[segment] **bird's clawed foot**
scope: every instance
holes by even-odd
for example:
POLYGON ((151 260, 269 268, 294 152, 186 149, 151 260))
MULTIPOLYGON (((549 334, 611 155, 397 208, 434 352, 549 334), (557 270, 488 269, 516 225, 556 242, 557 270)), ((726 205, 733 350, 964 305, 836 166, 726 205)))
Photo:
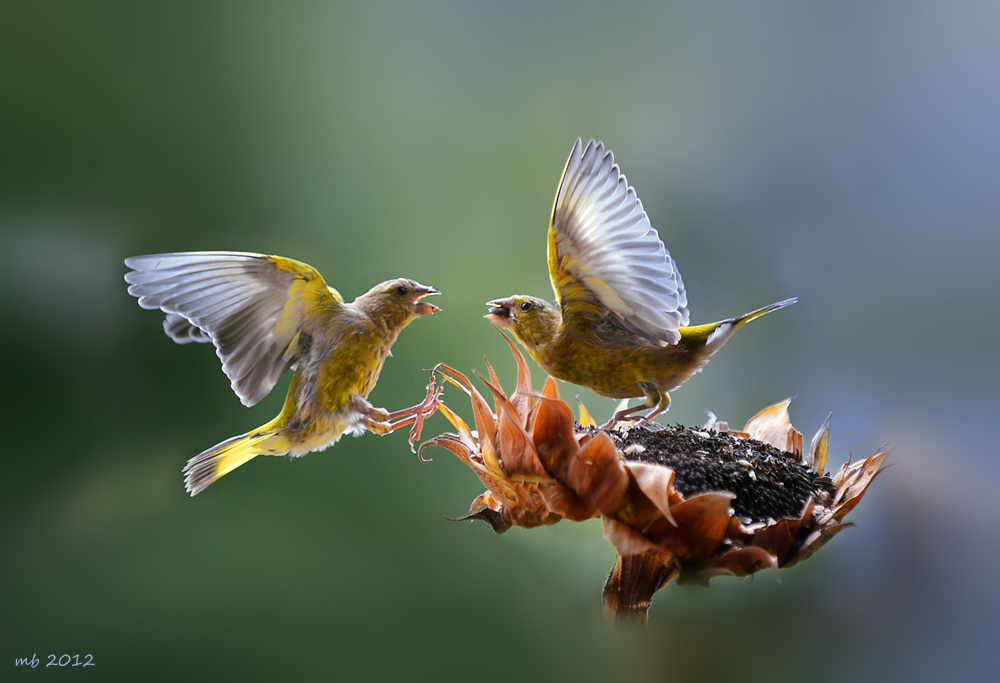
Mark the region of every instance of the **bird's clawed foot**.
POLYGON ((657 393, 647 397, 647 402, 630 408, 623 408, 617 411, 609 421, 600 427, 601 430, 610 431, 616 428, 621 422, 633 422, 643 426, 652 422, 654 418, 669 409, 670 401, 669 395, 665 393, 661 395, 657 393), (654 408, 647 415, 638 417, 629 417, 636 413, 650 408, 654 408))
POLYGON ((390 413, 385 413, 385 418, 374 429, 369 425, 370 430, 381 435, 389 433, 402 427, 412 425, 407 439, 412 452, 416 453, 415 443, 420 439, 424 421, 435 413, 438 409, 440 397, 443 391, 444 381, 439 386, 436 382, 436 378, 432 372, 430 381, 427 387, 427 394, 422 402, 412 407, 390 413))
MULTIPOLYGON (((625 422, 634 422, 635 418, 630 418, 631 415, 647 408, 647 404, 640 404, 640 405, 616 411, 610 420, 606 423, 600 426, 600 430, 611 431, 619 424, 625 422)), ((644 421, 648 418, 640 418, 644 421)))
POLYGON ((392 432, 392 426, 389 422, 390 417, 390 413, 384 409, 373 406, 365 399, 356 394, 352 396, 353 408, 360 417, 365 429, 375 434, 384 435, 392 432))

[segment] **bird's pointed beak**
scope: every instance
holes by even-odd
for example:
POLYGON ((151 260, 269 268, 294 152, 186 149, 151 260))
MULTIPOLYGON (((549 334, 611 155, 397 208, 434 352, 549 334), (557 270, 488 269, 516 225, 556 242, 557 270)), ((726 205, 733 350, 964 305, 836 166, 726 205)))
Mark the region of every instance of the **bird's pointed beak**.
POLYGON ((511 312, 513 308, 513 303, 511 298, 497 299, 486 303, 490 308, 489 313, 483 317, 501 327, 509 329, 511 325, 512 319, 511 312))
POLYGON ((432 295, 438 295, 441 293, 435 288, 430 286, 418 285, 415 289, 415 299, 419 302, 414 305, 414 312, 418 317, 429 314, 433 314, 440 311, 440 308, 430 303, 418 301, 424 297, 432 295))

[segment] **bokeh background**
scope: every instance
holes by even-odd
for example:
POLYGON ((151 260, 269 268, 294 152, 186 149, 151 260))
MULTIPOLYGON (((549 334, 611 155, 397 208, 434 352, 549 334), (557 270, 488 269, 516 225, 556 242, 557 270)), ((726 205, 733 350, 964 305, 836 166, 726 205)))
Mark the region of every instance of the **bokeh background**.
MULTIPOLYGON (((41 665, 4 679, 191 680, 590 680, 983 680, 998 634, 996 506, 1000 187, 1000 4, 988 2, 764 3, 312 2, 4 3, 0 11, 0 207, 6 457, 0 519, 3 664, 37 652, 41 665), (388 277, 409 276, 440 288, 441 315, 417 321, 403 333, 371 399, 393 410, 418 401, 433 363, 483 370, 485 355, 510 382, 515 368, 505 345, 482 317, 486 300, 516 292, 550 296, 543 250, 548 213, 564 160, 576 136, 601 138, 611 147, 684 275, 694 322, 722 319, 797 294, 800 304, 748 326, 697 376, 675 393, 668 421, 701 423, 707 409, 738 425, 767 404, 795 395, 791 419, 809 438, 832 410, 832 466, 898 440, 894 467, 875 482, 846 531, 804 565, 753 580, 716 579, 709 590, 670 585, 655 598, 647 632, 615 632, 602 624, 599 589, 614 557, 597 521, 496 535, 484 524, 450 524, 481 490, 478 480, 445 450, 426 466, 409 453, 404 434, 351 439, 300 460, 258 459, 189 499, 179 471, 190 456, 277 414, 288 379, 253 410, 239 405, 210 347, 173 345, 162 333, 160 314, 141 310, 125 290, 123 257, 157 251, 219 249, 275 253, 310 262, 349 299, 388 277), (96 667, 50 674, 49 654, 93 654, 96 667)), ((609 416, 614 402, 578 392, 599 420, 609 416)), ((447 429, 438 415, 424 434, 447 429)))

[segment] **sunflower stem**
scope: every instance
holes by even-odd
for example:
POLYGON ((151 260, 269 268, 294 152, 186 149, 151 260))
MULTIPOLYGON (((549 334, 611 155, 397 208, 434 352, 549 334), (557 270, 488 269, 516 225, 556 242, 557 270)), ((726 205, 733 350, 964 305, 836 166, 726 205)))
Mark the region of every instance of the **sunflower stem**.
POLYGON ((675 567, 666 567, 654 553, 647 553, 625 557, 618 555, 605 583, 603 591, 603 603, 605 620, 617 624, 630 624, 644 627, 647 622, 648 612, 653 596, 678 573, 675 567))

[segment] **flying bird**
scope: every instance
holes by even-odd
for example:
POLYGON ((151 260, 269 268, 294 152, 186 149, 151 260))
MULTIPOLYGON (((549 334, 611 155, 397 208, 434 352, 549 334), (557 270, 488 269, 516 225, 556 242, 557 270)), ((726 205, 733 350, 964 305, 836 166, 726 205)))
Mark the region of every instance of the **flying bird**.
POLYGON ((228 439, 192 458, 184 469, 186 490, 193 496, 219 478, 258 455, 302 455, 332 446, 345 432, 360 436, 365 430, 383 434, 412 423, 411 442, 418 437, 421 422, 434 411, 437 397, 432 383, 423 404, 391 414, 366 400, 399 333, 415 318, 441 310, 422 299, 439 291, 403 277, 381 283, 348 304, 311 266, 288 258, 241 252, 184 252, 129 257, 124 263, 133 270, 125 275, 129 293, 138 298, 140 307, 165 311, 164 330, 176 343, 212 342, 235 392, 243 404, 251 407, 268 394, 284 371, 295 370, 282 410, 273 420, 245 434, 228 439))
POLYGON ((603 143, 590 140, 585 149, 577 138, 564 169, 554 201, 548 232, 548 268, 557 304, 532 296, 518 295, 490 301, 487 319, 511 331, 533 358, 550 375, 612 398, 646 397, 643 404, 617 412, 606 428, 636 412, 649 409, 648 421, 669 408, 669 393, 693 375, 748 321, 797 302, 794 297, 740 316, 705 325, 690 326, 685 289, 678 269, 649 220, 638 198, 603 143))

